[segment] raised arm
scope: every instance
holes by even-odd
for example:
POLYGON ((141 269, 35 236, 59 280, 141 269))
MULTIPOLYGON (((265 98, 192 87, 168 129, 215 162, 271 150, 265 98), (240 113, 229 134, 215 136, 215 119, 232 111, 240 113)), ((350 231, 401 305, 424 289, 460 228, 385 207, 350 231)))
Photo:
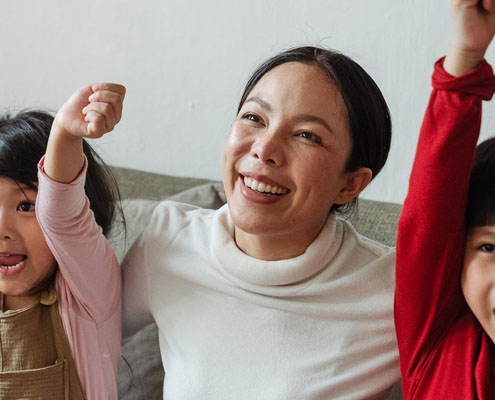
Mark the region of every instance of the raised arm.
POLYGON ((40 164, 39 179, 39 190, 36 207, 36 214, 48 244, 59 265, 56 284, 59 297, 71 305, 73 311, 78 311, 85 317, 101 322, 120 309, 121 289, 121 280, 120 271, 116 258, 96 221, 85 192, 85 159, 83 155, 82 144, 83 137, 99 137, 112 129, 120 119, 125 88, 119 85, 111 84, 96 84, 77 90, 62 107, 58 113, 53 124, 45 157, 40 164))
POLYGON ((460 283, 464 244, 464 219, 469 179, 481 122, 481 100, 491 98, 495 87, 495 78, 489 65, 482 59, 495 31, 494 1, 451 0, 453 31, 451 44, 446 60, 437 62, 433 76, 433 89, 421 130, 417 151, 410 179, 409 190, 399 224, 397 247, 397 258, 395 315, 402 374, 405 379, 414 378, 426 361, 426 356, 447 331, 464 306, 460 283))

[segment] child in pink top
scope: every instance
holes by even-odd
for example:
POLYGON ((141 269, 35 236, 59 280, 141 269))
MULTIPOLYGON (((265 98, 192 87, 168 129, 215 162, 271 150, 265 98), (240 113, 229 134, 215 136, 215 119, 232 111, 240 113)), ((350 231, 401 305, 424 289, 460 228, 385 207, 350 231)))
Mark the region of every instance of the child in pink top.
MULTIPOLYGON (((0 119, 0 288, 1 298, 0 323, 8 322, 11 317, 27 312, 40 304, 56 306, 73 359, 84 398, 89 399, 117 399, 116 378, 120 360, 121 318, 121 277, 118 263, 105 237, 115 216, 116 185, 106 167, 82 137, 99 137, 110 131, 120 120, 125 89, 117 84, 97 84, 77 90, 54 117, 42 112, 24 112, 13 117, 5 116, 0 119)), ((23 379, 21 386, 14 380, 7 384, 15 372, 0 364, 0 392, 3 398, 11 398, 33 382, 23 379)), ((32 366, 34 373, 58 363, 59 359, 32 366)), ((38 321, 33 321, 32 336, 41 334, 36 329, 38 321)), ((64 389, 71 400, 74 387, 64 389)), ((15 342, 17 337, 0 339, 15 342)), ((33 352, 32 348, 20 351, 33 352)))
POLYGON ((395 318, 404 395, 404 399, 464 399, 494 400, 495 394, 495 138, 489 139, 476 148, 481 122, 481 102, 491 98, 495 90, 495 77, 491 68, 483 59, 486 50, 495 33, 495 0, 451 0, 453 30, 452 42, 446 58, 437 62, 433 76, 433 90, 423 123, 407 196, 399 224, 397 248, 395 318))

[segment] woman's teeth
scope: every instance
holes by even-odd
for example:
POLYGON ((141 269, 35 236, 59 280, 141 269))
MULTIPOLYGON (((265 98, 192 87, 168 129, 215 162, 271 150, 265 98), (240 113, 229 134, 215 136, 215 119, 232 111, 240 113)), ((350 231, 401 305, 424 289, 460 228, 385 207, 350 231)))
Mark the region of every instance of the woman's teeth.
POLYGON ((258 182, 257 180, 247 177, 244 177, 244 184, 251 189, 261 193, 277 194, 281 195, 286 194, 290 191, 288 189, 270 185, 262 182, 258 182))

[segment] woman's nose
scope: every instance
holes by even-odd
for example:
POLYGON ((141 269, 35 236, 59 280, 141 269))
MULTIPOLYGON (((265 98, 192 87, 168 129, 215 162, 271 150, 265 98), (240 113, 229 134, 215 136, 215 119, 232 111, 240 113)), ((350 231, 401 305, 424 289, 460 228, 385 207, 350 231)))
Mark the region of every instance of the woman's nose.
POLYGON ((259 134, 252 146, 251 151, 252 156, 258 159, 262 162, 276 166, 282 166, 285 162, 285 157, 284 142, 279 129, 273 129, 259 134))

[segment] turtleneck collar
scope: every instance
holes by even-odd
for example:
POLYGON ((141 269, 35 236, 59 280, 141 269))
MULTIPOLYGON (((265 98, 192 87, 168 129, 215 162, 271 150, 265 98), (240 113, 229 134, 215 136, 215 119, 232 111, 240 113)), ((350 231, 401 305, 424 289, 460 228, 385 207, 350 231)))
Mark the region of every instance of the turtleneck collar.
POLYGON ((302 255, 285 260, 267 261, 254 258, 242 252, 237 246, 234 240, 234 225, 227 204, 216 213, 213 223, 211 248, 213 255, 216 259, 223 275, 244 289, 260 293, 273 294, 272 291, 277 287, 277 294, 282 296, 285 291, 287 295, 306 286, 307 282, 325 268, 338 251, 343 234, 336 220, 335 215, 331 214, 319 234, 302 255))

